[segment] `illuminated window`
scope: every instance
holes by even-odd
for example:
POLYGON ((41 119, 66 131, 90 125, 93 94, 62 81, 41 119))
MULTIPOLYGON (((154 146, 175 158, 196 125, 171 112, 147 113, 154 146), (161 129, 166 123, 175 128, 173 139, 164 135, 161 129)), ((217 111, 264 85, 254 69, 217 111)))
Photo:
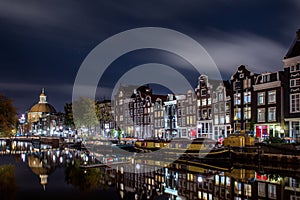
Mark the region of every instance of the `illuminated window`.
POLYGON ((276 185, 270 184, 268 186, 268 197, 272 199, 277 199, 276 189, 276 185))
POLYGON ((234 105, 240 105, 241 103, 241 94, 239 93, 235 94, 234 95, 234 105))
POLYGON ((291 79, 290 82, 290 87, 296 87, 300 86, 300 78, 295 78, 297 79, 291 79))
POLYGON ((265 184, 266 183, 258 182, 258 196, 262 197, 266 197, 265 184))
POLYGON ((300 70, 299 62, 298 64, 294 66, 294 65, 290 67, 290 72, 295 72, 300 70))
POLYGON ((274 89, 273 91, 269 91, 268 94, 268 103, 276 103, 276 92, 274 89))
POLYGON ((259 105, 264 105, 265 103, 265 93, 264 92, 260 92, 259 94, 258 92, 258 96, 257 103, 259 105))
POLYGON ((296 112, 300 112, 300 93, 296 93, 298 94, 291 94, 291 105, 290 110, 292 113, 296 112))
POLYGON ((241 118, 241 108, 234 108, 234 120, 240 120, 241 118))
POLYGON ((244 110, 244 118, 247 119, 251 119, 251 107, 245 107, 244 110))
POLYGON ((241 194, 242 190, 241 192, 241 183, 240 183, 236 181, 234 183, 234 190, 236 194, 241 194))
POLYGON ((269 108, 268 109, 268 121, 276 121, 276 107, 271 107, 269 108))
POLYGON ((248 197, 251 197, 252 189, 250 184, 244 184, 244 195, 248 197))
POLYGON ((258 110, 258 122, 265 122, 265 108, 261 108, 259 109, 258 110))
POLYGON ((244 92, 244 104, 251 103, 251 92, 244 92))
POLYGON ((215 175, 215 185, 219 185, 219 175, 215 175))

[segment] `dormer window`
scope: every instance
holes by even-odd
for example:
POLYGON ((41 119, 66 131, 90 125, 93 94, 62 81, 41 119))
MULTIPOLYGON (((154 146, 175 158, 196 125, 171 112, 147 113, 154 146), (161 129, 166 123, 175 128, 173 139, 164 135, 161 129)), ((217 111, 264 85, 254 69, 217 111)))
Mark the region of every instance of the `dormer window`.
POLYGON ((270 81, 270 75, 269 74, 267 75, 262 75, 262 83, 266 83, 270 81))
POLYGON ((300 65, 298 62, 297 64, 290 67, 290 72, 295 72, 300 70, 300 66, 298 65, 300 65))

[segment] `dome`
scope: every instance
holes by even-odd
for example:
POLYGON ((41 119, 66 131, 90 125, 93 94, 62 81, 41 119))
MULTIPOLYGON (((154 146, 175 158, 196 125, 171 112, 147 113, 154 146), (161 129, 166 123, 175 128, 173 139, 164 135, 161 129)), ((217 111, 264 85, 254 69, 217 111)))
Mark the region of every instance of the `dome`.
POLYGON ((43 88, 41 93, 40 96, 40 101, 33 106, 31 108, 29 112, 33 112, 46 113, 56 113, 56 111, 54 107, 46 101, 46 94, 45 96, 44 88, 43 88))
POLYGON ((47 103, 38 103, 33 106, 32 107, 30 110, 30 112, 37 112, 52 113, 56 113, 56 110, 55 109, 51 104, 47 103))

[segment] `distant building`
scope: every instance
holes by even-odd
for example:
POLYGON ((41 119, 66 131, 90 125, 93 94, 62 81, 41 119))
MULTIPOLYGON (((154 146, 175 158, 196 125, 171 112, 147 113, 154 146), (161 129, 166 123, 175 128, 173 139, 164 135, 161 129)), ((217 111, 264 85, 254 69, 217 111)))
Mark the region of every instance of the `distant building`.
POLYGON ((213 138, 213 129, 212 108, 212 92, 213 86, 209 83, 208 78, 209 77, 205 75, 201 75, 198 80, 198 85, 196 89, 195 90, 197 98, 197 137, 204 137, 213 138))
POLYGON ((253 119, 253 114, 254 110, 253 103, 253 85, 257 74, 255 74, 246 69, 245 65, 238 66, 237 72, 232 75, 231 80, 231 89, 232 93, 231 96, 232 102, 231 109, 232 123, 232 127, 234 132, 244 130, 250 131, 249 130, 254 127, 251 127, 254 122, 253 119))
POLYGON ((255 109, 253 110, 254 116, 253 114, 254 125, 254 129, 256 133, 256 137, 262 139, 270 136, 275 137, 284 137, 284 109, 283 80, 284 76, 282 71, 271 73, 263 73, 258 75, 253 86, 253 104, 255 109))
POLYGON ((186 138, 190 137, 195 138, 197 137, 197 132, 196 128, 197 120, 197 110, 196 108, 197 104, 196 102, 197 100, 195 92, 191 90, 190 90, 184 95, 174 95, 176 96, 177 104, 177 115, 178 133, 176 137, 183 138, 181 137, 186 138))
POLYGON ((31 107, 29 112, 28 113, 28 122, 33 123, 33 122, 37 122, 42 115, 43 114, 45 114, 56 113, 56 109, 50 104, 47 101, 47 96, 45 95, 44 88, 43 88, 41 93, 39 97, 39 102, 35 104, 31 107))
POLYGON ((294 41, 288 51, 283 60, 284 66, 284 73, 286 78, 284 84, 284 89, 285 93, 284 97, 285 107, 285 113, 284 117, 288 125, 288 134, 290 138, 296 139, 300 139, 300 131, 299 133, 300 127, 300 29, 296 32, 296 36, 294 41))
POLYGON ((167 100, 164 103, 164 111, 165 109, 164 116, 165 120, 164 118, 165 126, 164 124, 165 133, 164 138, 172 138, 176 136, 178 132, 177 118, 178 120, 177 114, 178 110, 177 105, 177 101, 174 94, 168 94, 167 100))
POLYGON ((223 81, 225 82, 221 82, 215 90, 213 90, 212 97, 213 128, 213 139, 217 140, 221 137, 228 137, 232 130, 231 127, 231 94, 230 85, 229 81, 223 81))
POLYGON ((163 101, 167 100, 166 99, 166 95, 157 95, 152 93, 152 89, 147 86, 142 86, 134 90, 129 103, 129 110, 130 116, 133 122, 133 125, 134 137, 145 138, 155 137, 154 126, 154 106, 157 99, 161 99, 163 101))
POLYGON ((58 114, 53 106, 47 102, 47 97, 45 94, 44 87, 39 97, 39 102, 35 104, 32 106, 27 114, 28 126, 28 130, 30 133, 37 134, 43 134, 52 135, 54 131, 58 129, 62 124, 63 126, 63 116, 58 114))
POLYGON ((120 85, 114 100, 114 110, 115 126, 121 128, 119 129, 124 130, 125 134, 128 136, 134 137, 133 118, 132 119, 133 113, 133 104, 130 104, 133 91, 138 87, 136 86, 131 86, 133 85, 128 86, 120 85))
POLYGON ((164 134, 165 130, 164 129, 165 122, 164 113, 164 109, 163 100, 159 98, 157 98, 154 104, 154 137, 157 138, 162 138, 164 134))

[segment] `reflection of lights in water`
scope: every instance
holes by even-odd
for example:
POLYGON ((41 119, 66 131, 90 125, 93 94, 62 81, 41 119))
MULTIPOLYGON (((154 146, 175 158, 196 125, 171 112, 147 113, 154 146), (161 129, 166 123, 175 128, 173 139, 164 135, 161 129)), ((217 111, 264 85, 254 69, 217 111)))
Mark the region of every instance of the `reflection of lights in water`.
POLYGON ((203 179, 200 175, 197 180, 198 180, 199 184, 200 183, 204 180, 203 179))
POLYGON ((60 153, 60 151, 58 149, 56 152, 56 156, 59 157, 60 153))
POLYGON ((139 170, 140 168, 140 164, 136 164, 136 169, 139 170))
POLYGON ((26 160, 26 154, 21 154, 21 158, 24 163, 26 160))
POLYGON ((60 163, 63 163, 63 158, 62 155, 59 159, 60 163))

